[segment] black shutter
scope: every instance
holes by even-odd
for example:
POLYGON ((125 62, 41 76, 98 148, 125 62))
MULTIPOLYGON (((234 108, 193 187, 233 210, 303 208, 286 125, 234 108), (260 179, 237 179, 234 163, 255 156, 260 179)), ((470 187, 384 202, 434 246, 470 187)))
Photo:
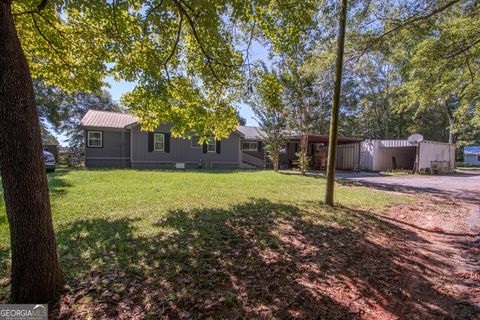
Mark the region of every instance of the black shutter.
POLYGON ((169 153, 170 151, 170 140, 171 134, 169 133, 165 133, 164 136, 164 140, 165 146, 164 148, 166 153, 169 153))
POLYGON ((262 142, 260 140, 258 143, 258 152, 262 152, 263 150, 262 142))
POLYGON ((203 153, 207 153, 207 144, 205 141, 203 144, 203 153))
POLYGON ((154 148, 154 133, 152 132, 148 132, 148 152, 153 152, 154 148))
POLYGON ((216 153, 219 154, 220 154, 221 150, 221 141, 219 140, 217 141, 216 142, 216 153))

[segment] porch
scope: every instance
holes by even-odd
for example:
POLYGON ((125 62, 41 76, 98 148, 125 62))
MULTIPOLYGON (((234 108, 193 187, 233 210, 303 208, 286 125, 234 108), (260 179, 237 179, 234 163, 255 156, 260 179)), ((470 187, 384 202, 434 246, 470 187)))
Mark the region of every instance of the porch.
MULTIPOLYGON (((336 168, 342 170, 358 170, 360 165, 360 152, 362 139, 347 137, 338 137, 337 142, 336 168)), ((327 165, 328 155, 328 147, 329 137, 326 135, 308 135, 307 139, 308 149, 307 153, 310 158, 310 168, 314 170, 325 170, 327 165)), ((300 151, 301 136, 295 136, 287 140, 286 148, 286 161, 285 165, 289 167, 295 167, 299 165, 296 153, 300 151)))

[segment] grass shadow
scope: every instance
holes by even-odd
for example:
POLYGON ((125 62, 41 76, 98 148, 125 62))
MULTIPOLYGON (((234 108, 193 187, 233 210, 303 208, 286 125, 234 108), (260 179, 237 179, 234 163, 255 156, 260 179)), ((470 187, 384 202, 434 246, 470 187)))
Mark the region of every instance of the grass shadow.
POLYGON ((53 173, 48 174, 48 182, 49 192, 51 196, 61 196, 66 194, 69 188, 73 187, 73 185, 69 182, 64 179, 64 176, 68 174, 70 170, 57 170, 53 173))
MULTIPOLYGON (((400 318, 436 319, 440 317, 454 318, 462 312, 459 307, 461 301, 436 289, 425 276, 425 272, 436 272, 430 266, 441 262, 423 259, 421 255, 413 258, 406 252, 394 251, 382 241, 374 241, 368 236, 375 232, 387 242, 396 240, 423 241, 419 236, 368 212, 341 207, 330 209, 325 207, 312 211, 317 204, 311 203, 302 208, 288 203, 275 203, 265 199, 252 199, 227 209, 209 208, 169 211, 167 215, 155 223, 158 233, 144 237, 136 219, 105 220, 101 218, 77 221, 59 229, 58 238, 60 255, 71 289, 67 296, 69 302, 57 311, 57 317, 128 318, 136 316, 145 317, 238 319, 249 318, 355 319, 366 316, 364 310, 383 310, 400 318), (399 277, 405 274, 409 276, 407 286, 399 277), (377 307, 364 307, 367 302, 377 307)), ((476 307, 469 305, 472 313, 479 311, 476 307)))

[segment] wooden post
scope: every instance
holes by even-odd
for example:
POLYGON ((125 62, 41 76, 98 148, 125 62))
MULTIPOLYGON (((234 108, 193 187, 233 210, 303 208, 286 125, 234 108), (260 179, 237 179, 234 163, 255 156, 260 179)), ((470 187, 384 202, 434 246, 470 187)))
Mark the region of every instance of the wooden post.
POLYGON ((347 0, 340 0, 340 4, 337 40, 336 65, 334 81, 334 87, 330 125, 329 136, 329 140, 327 166, 327 183, 326 188, 325 203, 331 206, 334 206, 334 191, 335 169, 336 154, 338 130, 338 122, 340 102, 343 65, 344 50, 347 7, 347 0))

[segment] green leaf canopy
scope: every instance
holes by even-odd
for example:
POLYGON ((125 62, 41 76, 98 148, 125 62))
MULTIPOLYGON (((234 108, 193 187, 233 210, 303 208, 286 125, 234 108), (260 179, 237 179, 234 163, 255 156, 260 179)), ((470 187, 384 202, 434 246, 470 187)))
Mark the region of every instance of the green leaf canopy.
POLYGON ((122 103, 138 116, 144 129, 151 130, 160 123, 173 122, 173 136, 187 136, 192 131, 203 137, 213 135, 217 138, 225 137, 236 128, 237 118, 232 104, 246 64, 249 47, 254 39, 268 42, 274 50, 286 50, 286 45, 295 43, 304 34, 315 25, 315 17, 319 3, 313 0, 301 2, 264 0, 245 1, 237 0, 207 0, 197 1, 175 0, 90 0, 76 1, 44 0, 40 1, 21 0, 13 2, 12 8, 18 33, 28 60, 33 78, 43 80, 46 84, 58 86, 69 92, 94 91, 107 84, 103 80, 108 76, 138 83, 136 88, 122 98, 122 103))

